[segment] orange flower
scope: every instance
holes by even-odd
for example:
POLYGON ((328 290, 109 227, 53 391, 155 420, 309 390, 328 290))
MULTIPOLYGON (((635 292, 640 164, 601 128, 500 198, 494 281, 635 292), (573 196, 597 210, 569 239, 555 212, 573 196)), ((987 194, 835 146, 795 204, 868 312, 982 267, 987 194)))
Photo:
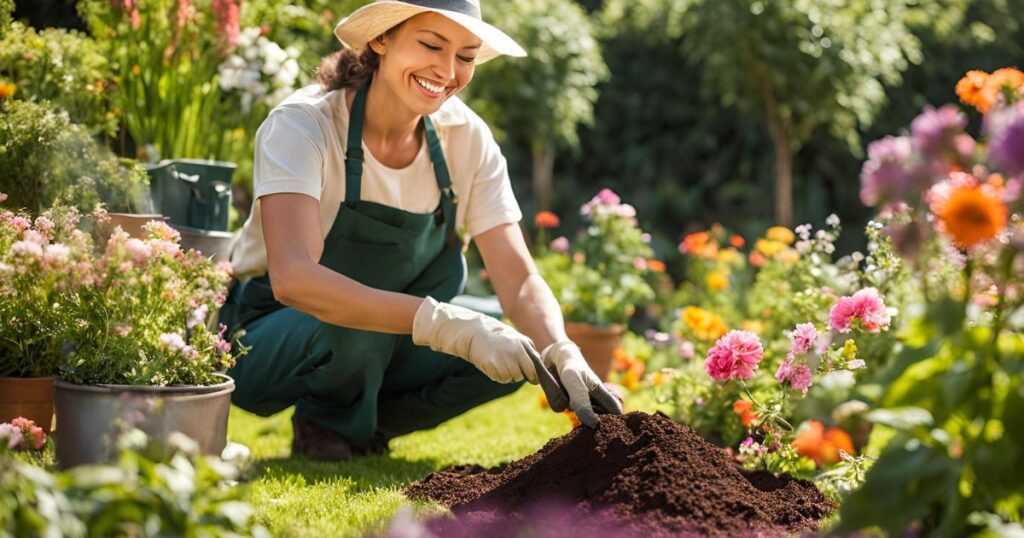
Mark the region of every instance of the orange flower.
POLYGON ((643 378, 643 374, 645 370, 645 362, 636 359, 629 367, 623 377, 623 385, 630 390, 635 390, 638 388, 640 380, 643 378))
POLYGON ((674 376, 674 370, 668 368, 664 368, 660 370, 651 374, 650 379, 652 386, 659 386, 663 384, 674 376))
POLYGON ((546 409, 550 407, 548 400, 545 394, 541 393, 539 396, 538 401, 539 407, 543 409, 546 409))
POLYGON ((745 240, 742 236, 738 235, 732 235, 729 240, 731 246, 738 249, 745 247, 745 240))
POLYGON ((616 371, 623 371, 627 370, 632 362, 632 360, 622 348, 616 348, 613 352, 612 356, 613 358, 613 369, 616 371))
POLYGON ((852 441, 849 435, 839 428, 830 428, 826 430, 822 423, 814 420, 809 420, 807 426, 797 438, 791 443, 799 455, 813 460, 818 467, 839 462, 841 459, 839 451, 844 451, 852 455, 854 451, 852 441))
POLYGON ((957 246, 966 249, 993 238, 1005 227, 1007 218, 1007 209, 1000 199, 981 186, 963 186, 953 190, 944 204, 937 208, 936 215, 944 232, 948 234, 957 246))
POLYGON ((979 112, 984 113, 988 111, 992 104, 987 98, 984 91, 989 74, 983 71, 977 70, 972 70, 967 72, 963 78, 956 84, 956 92, 962 103, 976 108, 979 112))
POLYGON ((18 88, 15 84, 6 82, 0 81, 0 100, 7 99, 12 99, 18 88))
POLYGON ((987 78, 983 93, 990 106, 996 103, 1000 94, 1004 92, 1014 94, 1024 86, 1024 73, 1015 68, 1003 68, 995 71, 987 78))
POLYGON ((136 64, 132 66, 131 71, 133 75, 137 76, 141 73, 140 65, 136 64))
POLYGON ((550 211, 540 211, 535 216, 535 226, 542 228, 555 228, 560 226, 560 219, 556 214, 550 211))
POLYGON ((763 266, 766 261, 766 259, 759 251, 755 251, 750 253, 749 257, 749 261, 751 265, 755 267, 759 267, 763 266))
POLYGON ((706 284, 708 288, 716 291, 724 289, 728 286, 728 276, 724 273, 720 271, 713 271, 706 276, 706 284))
POLYGON ((752 402, 744 400, 736 400, 733 405, 733 410, 740 418, 740 422, 744 427, 748 427, 756 422, 758 417, 753 410, 754 406, 752 402))
POLYGON ((566 410, 562 412, 568 419, 571 423, 574 429, 580 426, 581 423, 575 413, 570 410, 566 410))
POLYGON ((651 258, 647 260, 647 266, 650 271, 657 273, 661 273, 665 272, 666 268, 666 264, 659 260, 651 258))

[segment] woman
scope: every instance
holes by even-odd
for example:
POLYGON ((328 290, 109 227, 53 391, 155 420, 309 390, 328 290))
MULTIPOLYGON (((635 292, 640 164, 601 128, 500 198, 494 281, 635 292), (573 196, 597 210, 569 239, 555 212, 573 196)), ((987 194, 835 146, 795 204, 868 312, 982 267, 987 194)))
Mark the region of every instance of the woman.
POLYGON ((344 460, 355 454, 382 451, 390 438, 436 425, 475 406, 514 391, 523 380, 538 381, 529 356, 540 348, 542 363, 559 377, 580 420, 593 428, 598 422, 590 398, 612 412, 622 412, 565 334, 560 308, 549 288, 538 275, 518 227, 521 214, 511 190, 504 159, 487 126, 454 95, 471 81, 476 65, 502 54, 525 56, 515 41, 481 19, 477 0, 379 0, 352 13, 334 31, 346 48, 320 65, 319 85, 301 89, 272 111, 257 133, 253 210, 233 250, 232 263, 242 284, 233 290, 234 326, 246 330, 241 342, 252 350, 230 373, 237 382, 232 401, 251 412, 268 416, 295 404, 293 451, 320 460, 344 460), (460 234, 475 239, 505 313, 522 333, 490 317, 446 303, 462 290, 466 274, 460 234))

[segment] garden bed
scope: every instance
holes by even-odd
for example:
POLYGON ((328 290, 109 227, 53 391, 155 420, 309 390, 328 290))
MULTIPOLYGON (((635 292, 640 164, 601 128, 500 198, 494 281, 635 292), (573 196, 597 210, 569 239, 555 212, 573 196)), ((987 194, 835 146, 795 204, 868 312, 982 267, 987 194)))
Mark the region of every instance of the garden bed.
POLYGON ((696 432, 661 415, 636 412, 620 417, 604 416, 598 429, 579 428, 548 443, 536 453, 501 468, 489 470, 478 466, 455 466, 436 472, 409 486, 404 492, 412 498, 429 498, 448 506, 456 517, 433 519, 429 528, 442 536, 513 536, 528 529, 540 535, 557 535, 567 532, 600 532, 605 536, 753 535, 780 536, 816 529, 821 519, 836 507, 809 482, 763 473, 746 473, 738 469, 727 453, 703 440, 696 432))

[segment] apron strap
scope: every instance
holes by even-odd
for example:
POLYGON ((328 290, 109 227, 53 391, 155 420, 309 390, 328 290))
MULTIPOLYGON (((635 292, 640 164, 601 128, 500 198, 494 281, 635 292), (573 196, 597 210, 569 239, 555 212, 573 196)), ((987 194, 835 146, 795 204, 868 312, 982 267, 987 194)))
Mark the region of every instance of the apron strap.
POLYGON ((452 190, 449 172, 441 144, 432 120, 427 116, 422 117, 423 124, 430 157, 433 165, 436 181, 441 194, 441 201, 443 216, 449 236, 454 235, 455 225, 455 208, 457 201, 452 190))
POLYGON ((347 144, 345 158, 346 187, 345 198, 345 204, 351 205, 359 201, 361 194, 361 180, 363 164, 362 137, 366 94, 369 87, 369 80, 363 87, 358 90, 353 101, 349 122, 347 144))

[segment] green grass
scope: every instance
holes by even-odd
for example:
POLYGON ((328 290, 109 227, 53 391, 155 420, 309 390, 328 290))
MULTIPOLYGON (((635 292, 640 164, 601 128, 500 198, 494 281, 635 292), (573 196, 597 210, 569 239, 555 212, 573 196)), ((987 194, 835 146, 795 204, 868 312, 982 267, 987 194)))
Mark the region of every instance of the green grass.
MULTIPOLYGON (((250 484, 251 500, 262 524, 275 536, 358 536, 385 529, 398 508, 412 503, 399 491, 402 487, 446 466, 457 464, 477 464, 488 467, 518 459, 536 451, 552 438, 569 432, 571 424, 565 417, 538 406, 540 388, 527 384, 514 394, 479 407, 433 429, 402 436, 391 441, 389 455, 357 458, 347 463, 331 464, 290 457, 291 429, 290 422, 291 410, 264 419, 236 408, 232 409, 229 427, 229 440, 246 445, 253 451, 254 467, 250 484)), ((417 503, 413 509, 420 514, 438 513, 441 508, 417 503)))

